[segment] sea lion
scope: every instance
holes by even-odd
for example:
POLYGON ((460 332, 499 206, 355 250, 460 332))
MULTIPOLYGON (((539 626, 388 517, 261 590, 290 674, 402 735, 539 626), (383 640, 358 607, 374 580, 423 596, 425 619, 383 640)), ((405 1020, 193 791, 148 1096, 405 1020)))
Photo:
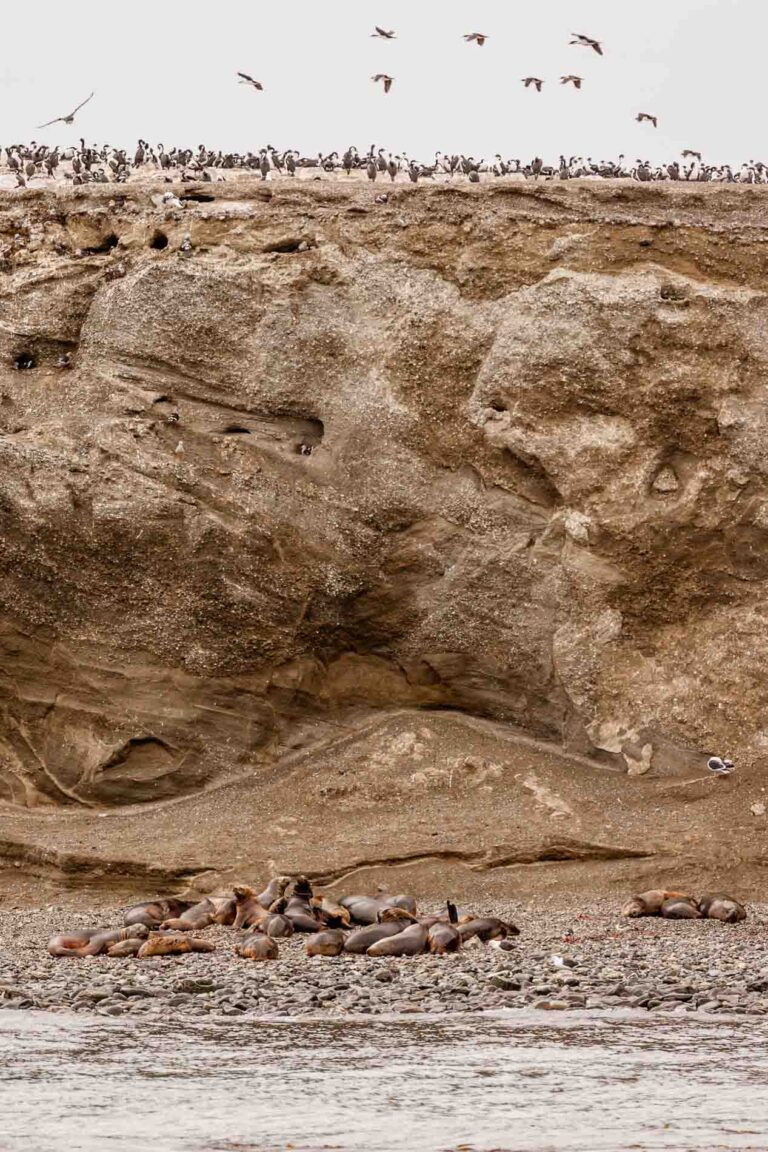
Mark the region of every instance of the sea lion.
POLYGON ((237 909, 236 898, 233 896, 222 898, 210 897, 211 901, 214 907, 213 923, 224 926, 233 926, 236 917, 237 909))
POLYGON ((234 889, 234 898, 236 906, 236 913, 232 926, 237 930, 255 926, 268 915, 268 908, 261 904, 254 889, 243 885, 236 885, 234 889))
POLYGON ((109 946, 128 939, 146 938, 150 929, 140 924, 117 929, 94 928, 55 935, 48 942, 48 952, 55 957, 77 956, 81 957, 98 955, 106 951, 109 946))
POLYGON ((491 940, 500 939, 521 934, 520 930, 513 923, 504 921, 495 917, 464 917, 457 926, 462 943, 475 936, 484 943, 491 940))
POLYGON ((115 958, 123 958, 137 955, 144 942, 142 939, 135 938, 118 942, 109 946, 106 951, 107 956, 115 958))
POLYGON ((274 938, 284 938, 293 935, 295 930, 292 921, 288 918, 280 914, 268 913, 265 919, 259 923, 258 930, 268 936, 274 938))
POLYGON ((626 917, 634 918, 660 915, 662 906, 666 901, 674 898, 693 899, 686 894, 678 891, 662 890, 650 890, 634 896, 622 907, 621 914, 626 917))
POLYGON ((310 903, 311 910, 314 915, 330 928, 351 927, 351 916, 349 910, 345 907, 326 896, 314 896, 310 903))
MULTIPOLYGON (((377 915, 377 923, 383 923, 394 922, 401 921, 405 927, 409 924, 421 922, 414 915, 402 908, 393 906, 380 909, 377 915)), ((436 918, 431 918, 430 923, 435 922, 436 918)))
POLYGON ((151 931, 148 938, 142 945, 137 954, 139 959, 144 959, 158 956, 177 955, 193 952, 215 952, 215 946, 212 942, 197 938, 186 932, 182 933, 157 931, 151 931))
POLYGON ((427 943, 428 931, 426 926, 417 923, 411 925, 392 937, 380 940, 369 947, 366 954, 373 957, 382 956, 418 955, 424 952, 427 943))
POLYGON ((364 925, 376 923, 379 911, 386 908, 400 908, 415 916, 418 909, 414 897, 403 894, 390 896, 385 889, 380 887, 375 895, 371 896, 363 895, 355 895, 344 897, 338 902, 342 907, 348 910, 353 921, 364 925))
POLYGON ((216 906, 209 898, 204 899, 185 910, 179 917, 169 918, 161 923, 160 928, 164 930, 170 930, 178 932, 185 932, 204 929, 215 922, 216 906))
POLYGON ((725 923, 737 923, 746 919, 747 914, 745 906, 732 898, 719 894, 706 894, 700 899, 698 907, 702 917, 720 920, 725 923))
POLYGON ((661 917, 668 919, 696 919, 701 917, 697 902, 694 898, 685 896, 674 896, 665 901, 661 907, 661 917))
POLYGON ((270 909, 273 904, 283 896, 290 882, 290 877, 286 876, 277 876, 272 878, 266 888, 260 893, 254 895, 256 900, 263 908, 270 909))
POLYGON ((294 883, 293 890, 287 900, 283 913, 293 924, 295 931, 316 933, 325 926, 315 915, 311 903, 313 894, 310 882, 306 877, 300 876, 294 883))
POLYGON ((403 931, 410 922, 397 919, 362 927, 354 931, 345 939, 344 951, 351 954, 362 954, 367 953, 369 947, 381 940, 394 936, 403 931))
POLYGON ((244 958, 256 960, 273 960, 278 958, 279 952, 277 943, 272 937, 255 934, 248 936, 246 941, 236 946, 235 950, 236 954, 244 958))
POLYGON ((127 926, 135 924, 142 924, 150 928, 158 927, 165 919, 178 917, 190 907, 190 903, 173 898, 164 898, 153 901, 142 903, 127 909, 124 915, 124 924, 127 926))
POLYGON ((456 927, 452 923, 436 922, 428 929, 427 942, 429 952, 436 955, 444 955, 450 952, 458 951, 462 942, 460 934, 456 927))
POLYGON ((305 948, 307 956, 323 956, 330 957, 340 955, 344 948, 345 939, 343 931, 336 929, 327 929, 311 936, 307 939, 305 948))

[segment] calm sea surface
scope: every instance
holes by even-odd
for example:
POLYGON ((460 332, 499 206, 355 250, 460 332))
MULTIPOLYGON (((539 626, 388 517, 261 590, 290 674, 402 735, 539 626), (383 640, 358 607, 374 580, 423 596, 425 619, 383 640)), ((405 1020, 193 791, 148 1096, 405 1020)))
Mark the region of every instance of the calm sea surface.
POLYGON ((528 1150, 673 1150, 768 1149, 768 1025, 753 1020, 622 1015, 511 1013, 479 1016, 401 1017, 331 1021, 212 1019, 190 1024, 5 1011, 0 1014, 0 1149, 4 1152, 268 1152, 275 1150, 364 1149, 369 1152, 528 1150))

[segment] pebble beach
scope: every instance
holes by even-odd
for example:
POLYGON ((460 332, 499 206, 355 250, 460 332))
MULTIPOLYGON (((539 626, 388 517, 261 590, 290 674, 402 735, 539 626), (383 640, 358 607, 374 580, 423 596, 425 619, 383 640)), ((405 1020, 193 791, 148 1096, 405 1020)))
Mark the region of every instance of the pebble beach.
POLYGON ((45 950, 49 936, 63 928, 121 924, 122 914, 64 912, 55 908, 0 911, 0 1008, 92 1013, 101 1015, 287 1017, 407 1013, 468 1013, 521 1008, 548 1011, 634 1009, 639 1012, 768 1015, 768 905, 749 906, 747 921, 733 926, 714 921, 625 920, 619 915, 620 901, 607 898, 585 908, 581 901, 482 908, 482 912, 512 919, 522 931, 507 951, 474 940, 454 955, 387 958, 343 955, 337 958, 306 957, 303 935, 279 941, 280 955, 276 961, 253 962, 234 954, 237 936, 231 928, 211 927, 198 935, 216 944, 216 952, 146 959, 100 957, 53 959, 45 950))

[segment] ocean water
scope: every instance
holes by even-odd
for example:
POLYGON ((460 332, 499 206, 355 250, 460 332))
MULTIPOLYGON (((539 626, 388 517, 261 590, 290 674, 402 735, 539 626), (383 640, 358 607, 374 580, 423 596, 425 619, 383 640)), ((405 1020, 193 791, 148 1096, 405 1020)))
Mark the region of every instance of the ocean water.
POLYGON ((364 1149, 368 1152, 531 1150, 673 1150, 768 1149, 768 1023, 741 1018, 579 1013, 502 1012, 489 1015, 417 1016, 309 1020, 208 1018, 190 1022, 5 1011, 0 1014, 0 1149, 4 1152, 304 1152, 325 1149, 364 1149))

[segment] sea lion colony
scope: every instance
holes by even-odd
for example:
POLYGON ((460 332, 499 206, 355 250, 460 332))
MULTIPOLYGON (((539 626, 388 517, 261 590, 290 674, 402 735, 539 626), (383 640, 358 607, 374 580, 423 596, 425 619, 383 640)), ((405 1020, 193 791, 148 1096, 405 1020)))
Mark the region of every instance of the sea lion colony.
MULTIPOLYGON (((314 892, 306 877, 291 878, 275 876, 262 892, 240 884, 226 897, 206 897, 193 904, 172 897, 138 904, 126 910, 123 929, 94 928, 56 934, 48 941, 48 952, 54 957, 146 957, 215 951, 215 944, 196 935, 212 925, 230 926, 238 933, 234 952, 244 959, 271 960, 279 958, 278 940, 300 933, 307 934, 307 956, 367 955, 373 957, 391 956, 444 955, 457 951, 471 939, 504 947, 520 931, 513 923, 497 917, 459 911, 450 900, 443 915, 419 915, 414 897, 407 895, 390 895, 382 888, 372 895, 349 895, 337 901, 314 892)), ((666 919, 714 919, 734 924, 746 918, 746 908, 736 900, 720 894, 707 894, 699 899, 677 891, 658 889, 635 895, 621 910, 625 917, 660 916, 666 919)))

